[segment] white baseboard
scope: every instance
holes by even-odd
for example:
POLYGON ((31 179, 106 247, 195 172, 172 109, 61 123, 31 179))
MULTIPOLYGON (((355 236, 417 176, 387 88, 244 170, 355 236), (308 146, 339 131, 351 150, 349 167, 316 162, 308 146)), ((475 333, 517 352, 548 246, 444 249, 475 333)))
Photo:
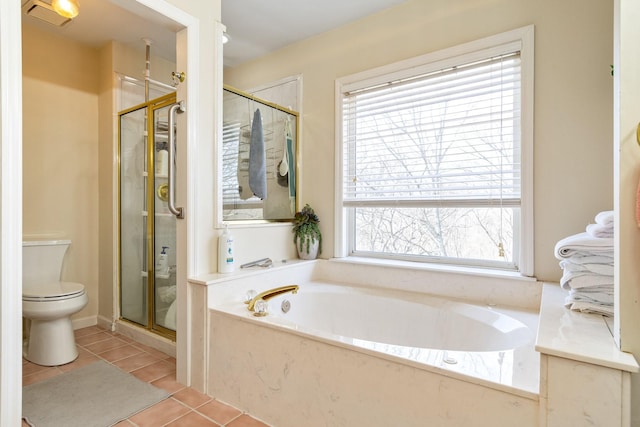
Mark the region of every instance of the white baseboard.
POLYGON ((75 330, 96 325, 97 323, 97 316, 92 316, 84 317, 82 318, 72 319, 72 325, 74 330, 75 330))

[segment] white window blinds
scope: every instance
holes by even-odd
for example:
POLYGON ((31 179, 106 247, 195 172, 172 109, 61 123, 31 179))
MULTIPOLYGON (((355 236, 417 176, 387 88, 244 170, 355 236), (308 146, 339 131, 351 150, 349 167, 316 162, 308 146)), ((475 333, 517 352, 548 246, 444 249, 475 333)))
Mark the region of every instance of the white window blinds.
POLYGON ((368 206, 444 206, 449 205, 496 206, 520 206, 520 53, 514 52, 487 59, 343 93, 343 132, 344 162, 343 205, 347 207, 368 206))

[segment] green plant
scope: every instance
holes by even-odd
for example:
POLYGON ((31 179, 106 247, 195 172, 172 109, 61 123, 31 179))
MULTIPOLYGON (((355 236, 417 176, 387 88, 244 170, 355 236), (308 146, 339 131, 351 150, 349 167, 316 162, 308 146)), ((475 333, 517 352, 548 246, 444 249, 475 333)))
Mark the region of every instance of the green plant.
POLYGON ((318 225, 319 219, 312 208, 306 203, 302 210, 295 214, 293 227, 294 239, 294 243, 300 240, 300 247, 308 254, 311 243, 317 240, 319 242, 318 253, 322 253, 322 236, 318 225))

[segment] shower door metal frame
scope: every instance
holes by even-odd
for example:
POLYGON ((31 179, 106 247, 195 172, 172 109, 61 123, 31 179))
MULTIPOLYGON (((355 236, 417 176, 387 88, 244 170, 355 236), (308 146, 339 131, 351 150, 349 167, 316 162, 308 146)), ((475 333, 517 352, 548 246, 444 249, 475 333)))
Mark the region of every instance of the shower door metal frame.
POLYGON ((118 170, 118 198, 117 202, 118 216, 118 293, 119 308, 118 313, 119 320, 130 323, 161 336, 176 341, 176 331, 162 326, 156 322, 155 283, 155 177, 155 137, 154 114, 156 110, 168 107, 176 103, 176 93, 174 92, 118 112, 118 154, 117 158, 118 170), (147 176, 146 187, 146 198, 147 216, 145 249, 146 255, 147 275, 146 298, 147 321, 146 325, 122 317, 122 250, 121 199, 122 195, 121 172, 122 163, 121 154, 121 118, 126 114, 146 108, 146 154, 146 172, 147 176))

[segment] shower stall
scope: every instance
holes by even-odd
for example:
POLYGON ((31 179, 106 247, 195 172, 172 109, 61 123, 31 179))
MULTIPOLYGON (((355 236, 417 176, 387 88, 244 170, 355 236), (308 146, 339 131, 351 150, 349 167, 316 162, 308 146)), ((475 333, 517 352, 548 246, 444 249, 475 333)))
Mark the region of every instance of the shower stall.
POLYGON ((175 93, 170 93, 119 112, 119 274, 120 318, 170 339, 175 339, 176 319, 176 220, 182 216, 181 208, 174 207, 175 157, 176 133, 174 115, 182 110, 182 103, 177 103, 175 93))

